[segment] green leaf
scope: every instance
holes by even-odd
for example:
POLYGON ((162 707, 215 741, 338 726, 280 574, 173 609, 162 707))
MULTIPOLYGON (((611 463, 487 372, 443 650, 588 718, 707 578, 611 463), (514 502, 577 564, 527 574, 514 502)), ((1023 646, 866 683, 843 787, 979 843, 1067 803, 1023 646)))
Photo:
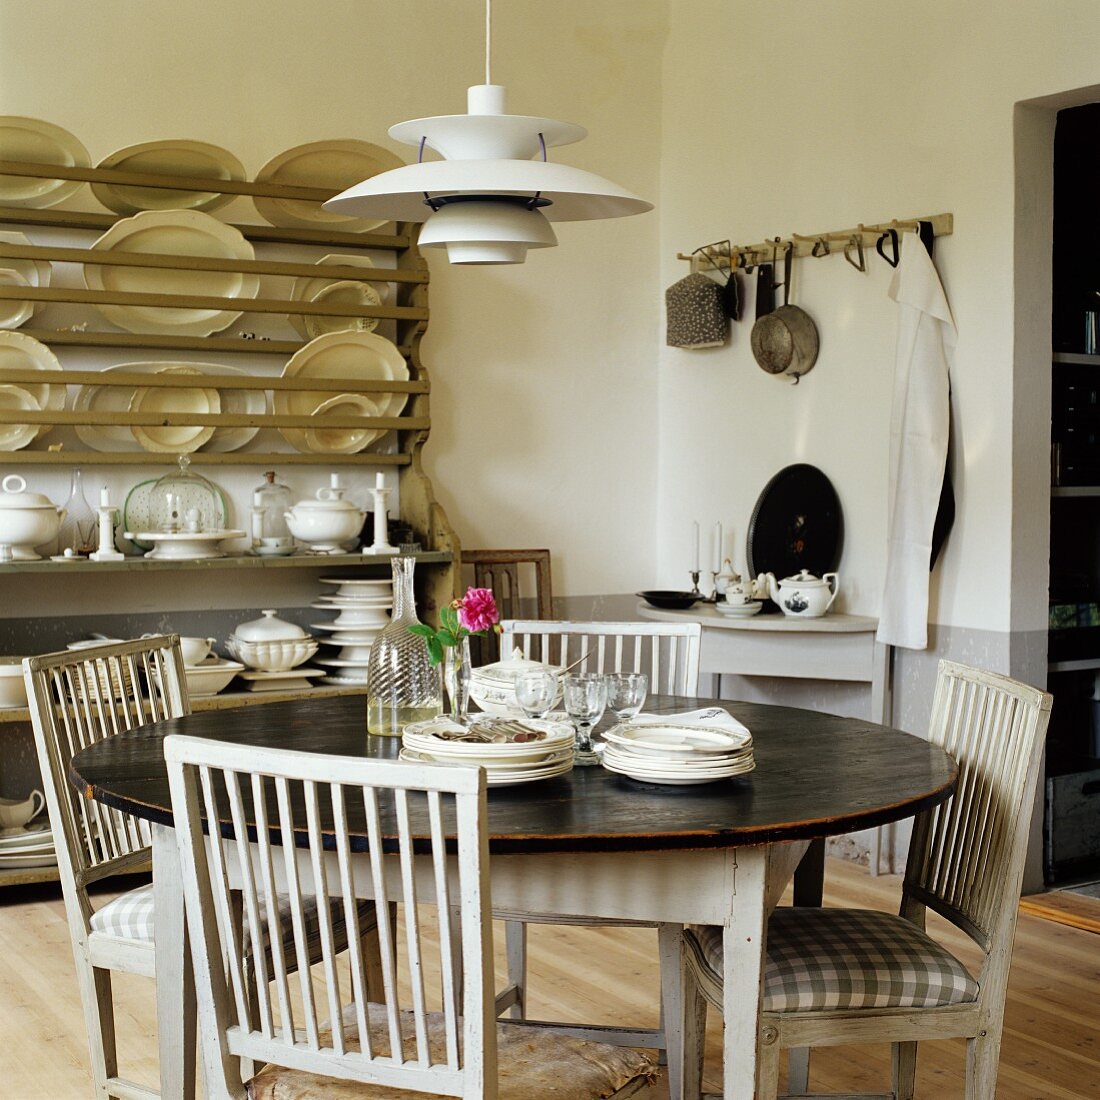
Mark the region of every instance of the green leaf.
POLYGON ((446 606, 440 610, 440 620, 443 627, 453 634, 458 630, 458 615, 456 609, 450 606, 446 606))
POLYGON ((427 638, 434 636, 434 631, 431 627, 419 623, 408 627, 409 632, 416 635, 427 638))
POLYGON ((441 663, 443 659, 443 649, 438 639, 433 635, 427 639, 427 644, 430 660, 433 665, 437 665, 441 663))
POLYGON ((451 647, 456 647, 459 643, 458 638, 450 630, 442 629, 435 635, 442 646, 451 647))

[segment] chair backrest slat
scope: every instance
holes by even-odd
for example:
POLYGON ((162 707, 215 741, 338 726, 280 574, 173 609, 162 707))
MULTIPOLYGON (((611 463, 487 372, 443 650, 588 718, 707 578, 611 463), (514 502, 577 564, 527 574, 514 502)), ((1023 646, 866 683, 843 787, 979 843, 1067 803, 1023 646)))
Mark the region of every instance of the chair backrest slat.
POLYGON ((68 781, 69 764, 77 752, 107 737, 136 728, 158 718, 176 717, 189 712, 178 637, 161 636, 72 650, 25 659, 23 665, 34 736, 70 925, 75 937, 87 938, 92 908, 85 891, 89 882, 140 866, 149 855, 150 835, 148 823, 93 800, 85 799, 68 781), (158 709, 153 711, 148 700, 158 699, 158 709))
POLYGON ((966 932, 985 950, 987 959, 1003 956, 1010 948, 1026 852, 1030 817, 1052 696, 999 675, 944 661, 941 665, 933 704, 929 739, 949 753, 959 765, 959 779, 952 798, 917 816, 905 875, 902 914, 916 918, 928 906, 966 932))
POLYGON ((501 651, 506 654, 519 647, 526 657, 565 667, 584 656, 575 671, 604 673, 630 671, 648 673, 651 693, 692 696, 698 692, 701 627, 698 623, 602 622, 552 622, 529 620, 505 620, 502 624, 501 651))
POLYGON ((366 760, 232 745, 205 739, 172 736, 164 740, 189 925, 194 946, 205 1068, 215 1094, 243 1097, 233 1059, 250 1058, 329 1076, 440 1095, 495 1098, 495 1036, 485 822, 485 778, 481 769, 366 760), (299 988, 292 991, 300 1027, 294 1028, 277 955, 272 966, 281 1026, 274 1026, 275 1011, 244 964, 245 944, 233 906, 237 890, 244 894, 238 909, 252 926, 252 913, 278 888, 290 913, 287 956, 298 959, 299 988), (355 916, 359 898, 373 899, 378 921, 383 975, 382 1004, 369 1004, 355 916), (434 953, 425 952, 424 905, 439 907, 440 980, 435 982, 434 953), (346 922, 351 974, 337 964, 336 921, 346 922), (462 971, 454 971, 452 914, 457 900, 461 931, 462 971), (402 904, 405 935, 398 941, 389 911, 392 901, 402 904), (409 978, 409 1006, 403 1009, 398 998, 398 963, 409 978), (314 965, 311 973, 306 950, 311 942, 314 965), (341 1007, 347 990, 353 1003, 341 1007))

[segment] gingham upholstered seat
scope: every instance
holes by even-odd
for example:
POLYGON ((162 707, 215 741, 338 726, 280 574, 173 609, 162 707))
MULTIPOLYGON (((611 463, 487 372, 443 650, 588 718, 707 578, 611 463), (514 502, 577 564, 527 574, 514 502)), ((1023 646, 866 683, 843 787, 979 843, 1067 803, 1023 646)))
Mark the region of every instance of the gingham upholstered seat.
MULTIPOLYGON (((890 1007, 929 1007, 975 1001, 979 986, 963 965, 915 925, 898 915, 868 910, 821 908, 777 908, 769 920, 763 1006, 764 1012, 791 1012, 890 1007)), ((690 930, 705 964, 720 981, 722 972, 722 928, 700 927, 690 930)))
MULTIPOLYGON (((92 915, 90 924, 93 931, 117 938, 153 943, 154 937, 154 902, 153 885, 148 885, 125 893, 107 903, 92 915)), ((308 941, 312 945, 319 940, 316 902, 311 900, 302 903, 308 941)), ((334 934, 341 948, 347 944, 345 923, 341 904, 337 902, 332 905, 334 934)), ((359 923, 362 930, 372 927, 375 921, 374 902, 362 900, 359 904, 359 923)), ((280 894, 278 910, 281 924, 285 928, 290 928, 291 914, 289 899, 280 894)), ((247 933, 249 921, 244 913, 244 927, 247 933)), ((269 944, 266 926, 264 932, 264 944, 269 944)), ((250 943, 246 934, 245 943, 250 943)))

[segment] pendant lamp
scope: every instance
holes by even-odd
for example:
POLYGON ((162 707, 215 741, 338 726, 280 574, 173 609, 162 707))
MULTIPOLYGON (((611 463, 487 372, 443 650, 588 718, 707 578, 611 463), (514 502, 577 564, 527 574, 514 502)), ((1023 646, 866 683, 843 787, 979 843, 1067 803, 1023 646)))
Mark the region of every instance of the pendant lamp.
POLYGON ((439 116, 399 123, 388 130, 393 139, 418 147, 418 162, 372 176, 322 204, 326 211, 352 216, 425 223, 419 237, 421 247, 446 247, 450 263, 467 264, 524 263, 528 249, 552 247, 558 243, 550 222, 610 218, 643 213, 654 205, 594 173, 547 161, 546 148, 581 141, 587 133, 583 127, 547 118, 506 114, 504 88, 491 82, 491 0, 486 0, 486 82, 468 89, 467 114, 439 116), (444 159, 424 161, 424 151, 430 147, 444 159))

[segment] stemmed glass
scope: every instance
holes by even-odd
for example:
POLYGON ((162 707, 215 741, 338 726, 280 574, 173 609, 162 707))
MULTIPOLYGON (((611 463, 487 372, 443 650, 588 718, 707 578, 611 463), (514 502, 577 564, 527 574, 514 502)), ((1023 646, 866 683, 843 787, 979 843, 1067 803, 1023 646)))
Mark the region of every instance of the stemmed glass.
POLYGON ((517 703, 529 718, 542 719, 551 711, 557 698, 559 681, 558 674, 547 669, 534 669, 517 676, 515 683, 515 695, 517 703))
POLYGON ((608 676, 608 706, 620 722, 633 718, 638 714, 645 702, 648 691, 648 676, 644 673, 615 673, 608 676))
POLYGON ((608 682, 606 676, 597 674, 579 674, 564 677, 563 686, 564 707, 576 730, 574 761, 575 766, 589 766, 599 764, 600 758, 594 748, 591 737, 592 730, 602 717, 608 701, 608 682))

